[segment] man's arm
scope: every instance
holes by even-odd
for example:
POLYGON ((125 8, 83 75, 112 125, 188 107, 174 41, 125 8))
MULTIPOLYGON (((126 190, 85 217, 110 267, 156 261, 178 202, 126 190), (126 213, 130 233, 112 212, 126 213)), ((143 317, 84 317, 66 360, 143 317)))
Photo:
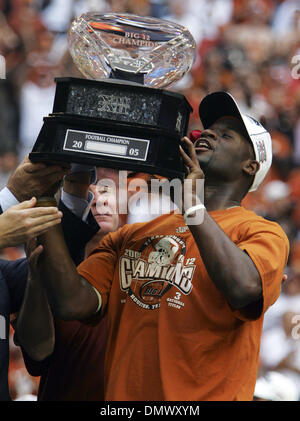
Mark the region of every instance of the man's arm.
POLYGON ((236 246, 205 210, 203 224, 197 225, 189 225, 190 230, 196 243, 208 273, 210 277, 220 291, 226 298, 231 306, 236 309, 240 309, 245 307, 251 303, 258 302, 262 295, 262 288, 260 276, 253 262, 247 254, 236 246))
POLYGON ((15 325, 15 340, 34 361, 41 361, 51 355, 54 349, 55 339, 54 323, 52 314, 45 291, 43 287, 38 273, 36 269, 37 260, 43 249, 41 245, 36 246, 36 239, 32 239, 27 243, 26 252, 29 269, 26 288, 23 303, 15 325))
MULTIPOLYGON (((90 283, 78 274, 76 267, 69 252, 67 244, 63 236, 63 231, 61 227, 54 230, 51 229, 38 238, 43 247, 43 251, 37 263, 40 273, 43 273, 43 284, 46 290, 48 299, 54 316, 64 320, 84 319, 94 314, 99 307, 99 301, 101 298, 90 283)), ((90 174, 86 173, 70 174, 64 181, 64 189, 70 194, 80 198, 87 198, 88 191, 88 187, 90 180, 90 174)), ((69 233, 66 238, 69 239, 69 233)), ((96 226, 92 228, 95 230, 96 226)))
MULTIPOLYGON (((26 157, 23 162, 18 166, 10 178, 8 184, 17 197, 6 187, 0 191, 0 248, 22 244, 29 238, 40 234, 46 230, 51 226, 60 223, 62 215, 55 207, 36 208, 37 199, 32 197, 34 193, 37 197, 52 188, 52 183, 56 185, 69 170, 59 165, 53 166, 49 169, 45 164, 34 164, 26 157), (49 180, 46 175, 50 172, 51 175, 49 180), (25 201, 19 204, 19 200, 25 201), (34 187, 32 193, 31 186, 34 187)), ((27 263, 25 259, 20 259, 19 261, 11 262, 0 260, 0 268, 4 279, 8 286, 10 293, 10 312, 14 313, 19 311, 24 294, 27 274, 27 263)))
POLYGON ((37 264, 39 270, 43 275, 42 279, 44 288, 46 289, 48 299, 54 316, 64 320, 78 320, 85 319, 96 313, 99 308, 99 296, 91 284, 85 279, 78 274, 76 267, 72 260, 63 237, 61 226, 56 226, 47 231, 46 233, 39 237, 39 242, 43 247, 43 251, 37 264))
MULTIPOLYGON (((43 251, 42 245, 37 246, 32 238, 26 248, 26 252, 30 270, 25 294, 21 310, 18 317, 16 325, 16 341, 21 344, 24 358, 27 367, 30 372, 34 371, 37 376, 36 370, 40 374, 48 366, 48 360, 42 361, 53 353, 55 341, 55 333, 54 329, 53 316, 43 284, 42 280, 37 269, 37 262, 40 255, 43 251), (39 364, 35 364, 38 360, 39 364)), ((75 216, 60 200, 59 207, 63 213, 62 226, 66 238, 66 243, 72 258, 76 265, 80 263, 84 254, 85 246, 90 239, 99 229, 99 227, 95 220, 88 224, 82 221, 81 215, 75 216)), ((77 183, 73 176, 72 192, 78 198, 86 198, 89 185, 90 177, 85 177, 86 174, 82 174, 77 177, 79 182, 77 183)), ((68 192, 68 182, 64 181, 64 186, 68 192)), ((73 204, 76 211, 76 200, 73 204)))
MULTIPOLYGON (((262 287, 260 275, 253 262, 247 254, 242 250, 238 248, 211 217, 206 210, 202 209, 196 212, 203 212, 203 223, 195 225, 188 225, 197 246, 207 271, 210 277, 216 286, 234 309, 241 309, 253 303, 258 303, 262 296, 262 287)), ((196 179, 204 179, 204 175, 199 165, 193 145, 187 138, 184 138, 184 143, 189 155, 187 155, 181 147, 181 154, 185 164, 189 170, 188 178, 192 180, 193 184, 196 179)), ((197 199, 194 187, 191 192, 185 192, 185 200, 189 203, 197 203, 197 199)))

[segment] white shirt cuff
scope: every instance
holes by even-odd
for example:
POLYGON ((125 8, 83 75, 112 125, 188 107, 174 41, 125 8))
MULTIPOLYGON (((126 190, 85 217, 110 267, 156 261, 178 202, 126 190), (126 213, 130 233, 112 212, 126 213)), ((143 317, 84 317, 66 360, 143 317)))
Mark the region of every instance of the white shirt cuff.
POLYGON ((4 187, 0 192, 0 204, 3 212, 4 212, 12 206, 16 205, 20 202, 17 199, 7 187, 4 187))

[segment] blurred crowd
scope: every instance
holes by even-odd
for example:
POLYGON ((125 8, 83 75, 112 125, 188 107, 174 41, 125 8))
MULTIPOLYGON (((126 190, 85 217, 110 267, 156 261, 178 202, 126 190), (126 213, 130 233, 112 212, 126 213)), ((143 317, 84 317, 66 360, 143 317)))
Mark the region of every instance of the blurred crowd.
MULTIPOLYGON (((67 51, 67 32, 71 19, 87 11, 112 12, 126 12, 142 15, 163 18, 186 26, 195 38, 197 45, 196 59, 192 69, 180 82, 170 88, 184 94, 194 109, 190 122, 189 130, 202 128, 197 113, 199 102, 207 93, 218 90, 225 90, 233 94, 244 112, 256 118, 270 131, 273 141, 273 164, 267 177, 257 192, 250 193, 244 201, 244 206, 267 218, 278 222, 284 229, 290 240, 291 250, 282 294, 275 306, 267 312, 262 342, 258 397, 274 400, 298 400, 300 395, 300 0, 162 0, 0 0, 0 53, 6 60, 6 79, 0 81, 0 188, 4 187, 11 172, 31 149, 42 125, 42 119, 51 112, 55 91, 54 77, 65 75, 78 75, 67 51), (270 373, 276 372, 292 383, 278 391, 270 373)), ((27 376, 17 348, 12 346, 12 359, 10 373, 11 394, 15 398, 28 393, 35 395, 38 381, 27 376)), ((1 257, 13 259, 22 255, 23 250, 14 248, 0 251, 1 257)), ((283 385, 284 381, 276 383, 283 385)))

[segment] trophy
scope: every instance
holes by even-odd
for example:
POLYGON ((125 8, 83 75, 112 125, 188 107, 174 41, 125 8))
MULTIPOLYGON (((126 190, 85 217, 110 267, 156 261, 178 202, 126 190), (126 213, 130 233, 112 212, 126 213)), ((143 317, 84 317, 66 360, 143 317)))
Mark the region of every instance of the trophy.
POLYGON ((179 141, 186 133, 192 108, 183 95, 164 88, 181 79, 192 66, 195 55, 195 42, 191 34, 185 27, 165 20, 128 14, 112 13, 107 14, 87 13, 73 20, 68 33, 69 50, 74 62, 85 78, 56 78, 56 91, 52 113, 43 119, 43 125, 29 157, 33 161, 59 161, 114 168, 161 175, 171 179, 184 176, 184 169, 179 150, 179 141))

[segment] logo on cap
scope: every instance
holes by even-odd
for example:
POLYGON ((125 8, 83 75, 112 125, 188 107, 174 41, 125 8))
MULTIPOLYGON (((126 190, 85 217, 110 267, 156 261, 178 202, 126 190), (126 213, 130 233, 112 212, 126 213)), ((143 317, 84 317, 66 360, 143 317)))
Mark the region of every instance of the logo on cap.
POLYGON ((263 140, 259 140, 255 142, 257 143, 256 144, 258 153, 259 162, 263 163, 264 162, 267 160, 267 157, 265 144, 263 140))
POLYGON ((247 115, 248 118, 257 125, 257 126, 262 127, 261 123, 252 117, 247 115))

